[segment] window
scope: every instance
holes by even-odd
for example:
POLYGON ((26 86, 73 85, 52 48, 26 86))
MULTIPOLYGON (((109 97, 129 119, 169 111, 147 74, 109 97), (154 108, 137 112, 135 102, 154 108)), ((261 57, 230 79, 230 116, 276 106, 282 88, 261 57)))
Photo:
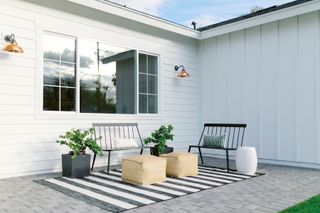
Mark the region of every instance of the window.
POLYGON ((80 112, 101 113, 110 113, 135 114, 135 77, 135 51, 97 42, 84 40, 79 40, 80 64, 80 112))
POLYGON ((47 33, 44 34, 43 49, 43 111, 75 111, 79 113, 110 113, 133 114, 139 113, 146 114, 153 114, 158 113, 158 56, 139 53, 135 50, 130 49, 95 41, 47 33), (139 70, 135 69, 139 66, 139 70))
POLYGON ((43 89, 43 109, 49 111, 75 111, 76 77, 75 79, 76 67, 75 46, 76 42, 74 38, 61 37, 55 36, 48 34, 44 34, 44 48, 43 59, 44 57, 43 66, 43 70, 44 74, 43 79, 44 84, 43 89))
POLYGON ((158 112, 158 57, 144 54, 139 54, 139 113, 146 113, 153 114, 158 112))

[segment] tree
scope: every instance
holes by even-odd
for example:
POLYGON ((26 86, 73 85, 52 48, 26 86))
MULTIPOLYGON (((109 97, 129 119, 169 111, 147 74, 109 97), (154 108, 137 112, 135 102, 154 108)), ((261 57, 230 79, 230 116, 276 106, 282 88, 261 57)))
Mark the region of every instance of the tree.
POLYGON ((255 6, 250 9, 250 14, 253 13, 257 12, 264 9, 264 8, 259 6, 255 6))

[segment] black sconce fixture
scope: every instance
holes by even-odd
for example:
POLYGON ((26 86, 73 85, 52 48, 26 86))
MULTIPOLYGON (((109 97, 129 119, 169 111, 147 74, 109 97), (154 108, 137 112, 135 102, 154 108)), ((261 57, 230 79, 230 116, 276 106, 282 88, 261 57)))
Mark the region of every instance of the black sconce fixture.
POLYGON ((177 66, 177 65, 174 67, 175 71, 179 71, 177 75, 178 78, 185 78, 190 77, 190 74, 188 73, 183 65, 177 66), (182 68, 180 72, 179 69, 181 68, 182 68))
POLYGON ((22 48, 19 46, 18 45, 15 38, 15 34, 10 34, 12 35, 6 35, 4 38, 5 41, 8 42, 3 48, 4 51, 16 53, 22 53, 24 52, 22 48))

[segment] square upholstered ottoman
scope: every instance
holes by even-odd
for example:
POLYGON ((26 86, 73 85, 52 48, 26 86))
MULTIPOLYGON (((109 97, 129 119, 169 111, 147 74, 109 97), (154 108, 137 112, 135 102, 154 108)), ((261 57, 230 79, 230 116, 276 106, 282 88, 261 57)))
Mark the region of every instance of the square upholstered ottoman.
POLYGON ((194 154, 190 153, 178 152, 171 152, 173 153, 163 154, 159 156, 167 159, 167 165, 166 172, 167 176, 181 177, 188 176, 194 176, 198 174, 198 156, 194 154))
POLYGON ((155 183, 159 183, 166 180, 166 159, 154 156, 148 155, 141 155, 139 156, 128 157, 122 159, 122 181, 134 184, 143 185, 147 185, 155 183))

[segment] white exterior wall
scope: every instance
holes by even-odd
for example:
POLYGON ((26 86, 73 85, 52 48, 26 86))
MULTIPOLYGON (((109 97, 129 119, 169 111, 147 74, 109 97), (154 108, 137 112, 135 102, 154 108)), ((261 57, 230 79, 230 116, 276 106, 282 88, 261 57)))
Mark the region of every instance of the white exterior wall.
MULTIPOLYGON (((89 128, 93 122, 138 122, 143 136, 148 136, 149 133, 163 124, 173 124, 176 137, 174 142, 170 144, 176 148, 186 150, 186 145, 193 143, 198 137, 200 129, 200 85, 198 43, 195 39, 188 38, 117 17, 79 6, 75 6, 65 1, 37 1, 52 5, 56 10, 19 0, 12 0, 8 1, 0 0, 1 5, 0 18, 0 28, 1 42, 6 34, 15 33, 19 45, 23 47, 25 53, 20 55, 0 52, 0 178, 56 171, 61 170, 61 154, 68 150, 55 143, 57 136, 72 128, 89 128), (148 52, 160 55, 160 76, 159 83, 160 111, 158 115, 136 115, 80 114, 59 112, 55 113, 42 112, 41 106, 42 82, 42 47, 41 37, 43 30, 47 30, 101 41, 148 52), (189 79, 177 79, 173 66, 184 64, 191 74, 189 79), (72 15, 73 11, 84 16, 72 15), (93 14, 98 20, 92 19, 93 14)), ((106 165, 106 157, 98 159, 96 166, 106 165)), ((119 153, 112 156, 113 164, 119 160, 116 155, 121 156, 125 153, 119 153)), ((2 48, 4 43, 0 43, 2 48)))
POLYGON ((319 133, 320 109, 320 62, 319 58, 320 44, 320 13, 316 11, 293 17, 221 35, 207 39, 201 41, 202 118, 202 122, 242 122, 248 124, 245 141, 245 145, 256 147, 259 159, 266 162, 313 167, 320 168, 320 137, 319 133))

